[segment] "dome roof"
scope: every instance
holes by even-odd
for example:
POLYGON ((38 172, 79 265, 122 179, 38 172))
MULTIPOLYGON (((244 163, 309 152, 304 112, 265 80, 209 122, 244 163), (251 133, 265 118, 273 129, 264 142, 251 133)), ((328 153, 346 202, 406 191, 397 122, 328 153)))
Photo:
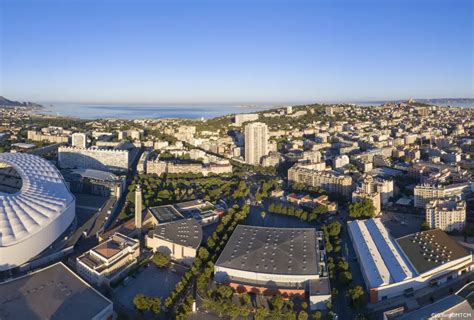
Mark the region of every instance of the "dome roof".
POLYGON ((9 246, 22 241, 39 232, 61 215, 74 200, 73 196, 69 191, 58 169, 53 164, 42 158, 31 154, 13 153, 2 153, 0 156, 0 163, 3 163, 14 168, 22 179, 22 184, 21 189, 13 193, 0 192, 0 247, 5 246, 9 246))

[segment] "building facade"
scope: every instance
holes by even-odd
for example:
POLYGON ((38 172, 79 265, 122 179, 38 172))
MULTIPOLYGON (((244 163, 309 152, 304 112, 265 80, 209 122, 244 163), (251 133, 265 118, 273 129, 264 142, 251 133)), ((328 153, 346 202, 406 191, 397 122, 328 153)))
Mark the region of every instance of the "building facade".
POLYGON ((319 171, 312 169, 303 167, 301 166, 295 165, 288 170, 288 180, 291 182, 301 183, 307 185, 315 187, 319 187, 329 192, 341 194, 347 197, 351 197, 352 187, 352 179, 350 176, 342 175, 337 175, 333 173, 324 171, 319 171))
POLYGON ((258 120, 259 116, 258 114, 236 114, 234 119, 234 123, 236 126, 240 126, 245 122, 258 120))
POLYGON ((73 133, 71 137, 71 143, 73 147, 82 148, 86 148, 87 146, 87 137, 85 133, 73 133))
POLYGON ((170 255, 173 260, 189 265, 191 265, 195 258, 199 247, 202 241, 202 227, 194 218, 188 218, 157 225, 155 229, 149 232, 145 239, 145 246, 156 252, 162 252, 170 255))
POLYGON ((111 150, 87 148, 86 149, 71 147, 60 147, 58 150, 58 162, 60 168, 86 168, 100 170, 124 172, 128 170, 130 158, 128 150, 111 150))
POLYGON ((465 227, 466 221, 466 202, 461 200, 462 201, 450 200, 435 200, 429 202, 426 206, 426 221, 429 227, 434 229, 435 228, 440 229, 444 231, 452 231, 456 230, 461 231, 465 227))
POLYGON ((103 284, 109 284, 118 279, 128 272, 131 266, 136 264, 140 255, 140 248, 139 241, 116 232, 113 236, 98 245, 77 258, 76 261, 76 268, 78 273, 89 282, 99 286, 103 284))
POLYGON ((43 134, 43 133, 30 130, 28 130, 27 133, 27 139, 33 141, 47 141, 51 143, 68 143, 69 141, 69 137, 65 135, 61 135, 43 134))
POLYGON ((420 208, 424 208, 431 200, 454 198, 465 199, 467 194, 472 193, 474 187, 474 183, 465 182, 467 183, 461 183, 444 186, 440 186, 424 184, 422 185, 417 185, 414 190, 414 206, 420 208))
POLYGON ((260 165, 261 159, 268 154, 268 149, 267 145, 268 141, 268 129, 267 124, 256 122, 245 125, 245 162, 252 165, 260 165))

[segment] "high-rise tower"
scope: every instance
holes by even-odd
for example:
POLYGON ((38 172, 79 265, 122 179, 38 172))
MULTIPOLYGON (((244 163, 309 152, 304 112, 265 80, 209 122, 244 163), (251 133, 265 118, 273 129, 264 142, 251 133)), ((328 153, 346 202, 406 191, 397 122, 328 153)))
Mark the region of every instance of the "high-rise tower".
POLYGON ((262 157, 268 154, 268 149, 267 145, 268 139, 268 128, 266 124, 258 122, 253 122, 255 123, 250 123, 245 126, 245 162, 249 164, 255 165, 259 165, 262 157))
POLYGON ((135 190, 135 225, 137 229, 141 229, 142 227, 142 210, 143 212, 142 203, 142 193, 141 186, 139 185, 138 184, 135 190))

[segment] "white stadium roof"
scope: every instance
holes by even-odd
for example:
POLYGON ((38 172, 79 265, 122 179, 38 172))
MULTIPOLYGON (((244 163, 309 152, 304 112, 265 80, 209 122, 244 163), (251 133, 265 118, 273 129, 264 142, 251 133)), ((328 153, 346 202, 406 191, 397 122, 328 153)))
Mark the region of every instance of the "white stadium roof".
POLYGON ((73 220, 75 215, 75 198, 69 191, 61 175, 55 166, 44 159, 34 155, 17 153, 1 153, 0 162, 14 168, 22 180, 21 189, 13 193, 0 192, 0 271, 22 264, 41 252, 46 248, 63 233, 73 220))
POLYGON ((365 220, 354 220, 348 224, 354 246, 366 280, 370 288, 376 288, 381 286, 411 278, 417 275, 415 270, 398 245, 395 240, 391 238, 379 218, 365 220))

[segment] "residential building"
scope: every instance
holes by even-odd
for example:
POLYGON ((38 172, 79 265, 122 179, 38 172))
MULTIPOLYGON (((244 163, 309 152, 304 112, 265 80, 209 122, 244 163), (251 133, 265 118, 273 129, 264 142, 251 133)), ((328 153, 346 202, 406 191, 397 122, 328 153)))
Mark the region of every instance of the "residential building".
POLYGON ((258 122, 254 122, 246 125, 245 128, 245 159, 246 163, 254 165, 260 165, 262 157, 268 155, 268 149, 267 145, 268 141, 268 128, 266 124, 258 122))
POLYGON ((236 126, 240 126, 246 122, 254 121, 258 120, 259 116, 258 114, 236 114, 234 118, 234 125, 236 126))
POLYGON ((86 149, 71 147, 60 147, 58 150, 58 162, 60 168, 86 168, 100 170, 124 172, 128 170, 130 161, 129 150, 105 149, 86 148, 86 149))
POLYGON ((27 133, 27 139, 33 141, 46 141, 52 143, 68 143, 69 141, 69 136, 61 134, 47 134, 30 130, 28 130, 27 133))
POLYGON ((324 189, 328 192, 341 194, 347 197, 351 196, 352 188, 352 177, 345 175, 339 175, 335 173, 328 171, 320 171, 309 168, 302 166, 295 165, 288 170, 288 179, 290 182, 303 183, 303 184, 324 189))
POLYGON ((87 137, 85 133, 73 133, 71 137, 71 143, 73 147, 82 148, 86 148, 87 146, 87 137))
POLYGON ((433 200, 442 199, 454 198, 465 199, 467 195, 473 192, 474 187, 474 183, 466 182, 464 183, 460 183, 448 185, 435 185, 427 184, 417 185, 414 190, 414 206, 420 208, 424 208, 426 204, 433 200))
POLYGON ((440 229, 444 231, 453 231, 455 230, 462 231, 466 223, 466 202, 462 200, 457 201, 453 199, 449 200, 434 200, 429 202, 426 206, 426 221, 430 228, 435 228, 440 229))

